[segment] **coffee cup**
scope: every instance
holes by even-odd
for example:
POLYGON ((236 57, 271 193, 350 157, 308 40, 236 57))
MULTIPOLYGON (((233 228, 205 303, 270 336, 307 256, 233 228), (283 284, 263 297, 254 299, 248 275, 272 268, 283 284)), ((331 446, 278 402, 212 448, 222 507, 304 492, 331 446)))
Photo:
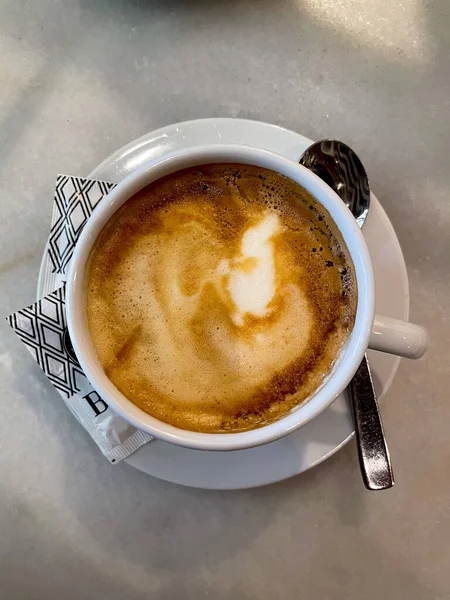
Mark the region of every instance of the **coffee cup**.
POLYGON ((419 358, 425 352, 428 342, 427 332, 420 326, 375 314, 375 297, 373 272, 369 253, 360 229, 350 212, 333 190, 314 174, 294 161, 265 150, 237 145, 212 145, 192 148, 168 154, 141 167, 129 175, 100 202, 81 234, 72 258, 67 281, 67 322, 74 350, 87 377, 95 389, 114 410, 134 426, 160 439, 183 446, 203 450, 233 450, 253 447, 273 441, 290 433, 312 420, 330 405, 349 383, 368 348, 410 358, 419 358), (357 305, 355 319, 348 341, 337 356, 332 369, 323 382, 308 399, 277 420, 261 427, 247 431, 223 433, 202 433, 179 428, 159 420, 143 411, 122 394, 104 372, 91 338, 86 311, 86 280, 89 256, 99 235, 113 214, 141 189, 167 175, 195 166, 220 163, 231 163, 256 166, 274 171, 299 184, 327 211, 341 235, 353 262, 357 287, 357 305))

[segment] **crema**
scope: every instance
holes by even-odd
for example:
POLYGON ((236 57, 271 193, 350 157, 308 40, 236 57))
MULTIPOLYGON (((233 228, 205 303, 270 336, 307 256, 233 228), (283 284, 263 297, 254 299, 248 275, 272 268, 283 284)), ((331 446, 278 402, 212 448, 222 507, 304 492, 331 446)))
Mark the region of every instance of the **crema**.
POLYGON ((183 170, 153 183, 128 200, 104 227, 90 255, 87 288, 87 312, 91 336, 103 369, 115 386, 131 401, 153 417, 184 429, 202 432, 238 432, 269 424, 312 396, 330 372, 351 331, 356 313, 356 284, 353 265, 343 241, 330 216, 301 186, 270 170, 237 164, 214 164, 183 170))

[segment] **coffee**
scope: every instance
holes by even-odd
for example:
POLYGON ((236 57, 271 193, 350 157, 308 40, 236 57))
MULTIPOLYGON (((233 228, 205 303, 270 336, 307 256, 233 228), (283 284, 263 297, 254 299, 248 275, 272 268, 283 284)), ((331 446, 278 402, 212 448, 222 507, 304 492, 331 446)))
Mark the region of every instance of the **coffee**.
POLYGON ((106 375, 127 398, 150 415, 181 428, 201 432, 235 432, 248 430, 274 421, 312 395, 330 372, 352 329, 356 310, 356 284, 353 265, 344 243, 330 216, 302 187, 283 176, 262 168, 233 164, 216 164, 186 169, 154 182, 129 199, 107 224, 94 245, 89 261, 87 289, 87 314, 92 341, 106 375))

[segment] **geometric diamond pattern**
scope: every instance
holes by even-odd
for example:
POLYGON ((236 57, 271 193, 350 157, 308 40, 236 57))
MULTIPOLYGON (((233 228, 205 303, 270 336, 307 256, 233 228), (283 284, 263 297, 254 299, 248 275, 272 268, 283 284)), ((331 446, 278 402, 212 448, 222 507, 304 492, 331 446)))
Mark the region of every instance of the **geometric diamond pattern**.
POLYGON ((70 357, 63 339, 68 337, 65 312, 65 285, 42 300, 9 316, 8 320, 11 326, 16 332, 47 376, 63 397, 68 398, 81 391, 81 385, 86 382, 86 378, 74 356, 70 357))
POLYGON ((52 348, 58 352, 63 352, 63 345, 62 336, 61 332, 49 327, 48 324, 40 323, 42 338, 47 347, 48 346, 52 348))
POLYGON ((33 317, 25 313, 20 313, 17 315, 15 315, 15 321, 14 328, 21 334, 26 336, 35 337, 35 330, 33 317))
MULTIPOLYGON (((118 463, 153 438, 147 434, 134 428, 113 412, 94 390, 84 374, 79 363, 71 342, 66 324, 65 303, 65 284, 36 303, 11 315, 7 319, 30 353, 56 388, 78 420, 86 429, 102 451, 112 463, 118 463), (97 399, 92 401, 93 393, 97 399)), ((50 267, 53 273, 58 273, 63 281, 76 243, 83 228, 98 203, 114 188, 116 184, 77 177, 60 175, 57 179, 53 209, 52 222, 48 248, 48 259, 46 263, 46 273, 50 267)))
POLYGON ((54 246, 57 250, 59 255, 62 256, 66 253, 69 247, 70 241, 66 229, 63 229, 55 238, 54 242, 54 246))
POLYGON ((69 213, 69 219, 73 230, 77 235, 81 230, 88 218, 87 212, 82 202, 78 201, 73 208, 69 213))
POLYGON ((49 240, 48 251, 52 266, 52 272, 65 274, 79 236, 84 226, 97 204, 115 187, 115 183, 94 180, 78 177, 59 175, 56 184, 52 222, 49 240))
POLYGON ((62 321, 61 308, 61 304, 54 299, 49 296, 42 299, 40 303, 39 310, 39 314, 46 317, 47 322, 50 321, 55 322, 53 323, 58 324, 62 321))
POLYGON ((59 379, 64 382, 67 380, 67 370, 65 366, 64 361, 48 354, 46 354, 45 358, 47 370, 48 374, 59 379))

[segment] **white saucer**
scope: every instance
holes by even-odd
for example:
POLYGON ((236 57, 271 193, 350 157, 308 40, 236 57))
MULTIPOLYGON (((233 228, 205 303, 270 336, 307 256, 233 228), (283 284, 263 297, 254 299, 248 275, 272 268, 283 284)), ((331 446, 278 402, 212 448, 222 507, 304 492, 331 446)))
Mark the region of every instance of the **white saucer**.
MULTIPOLYGON (((157 440, 152 441, 126 460, 129 464, 155 477, 187 486, 210 489, 242 489, 273 483, 296 475, 322 462, 347 443, 354 433, 352 417, 347 397, 343 393, 334 404, 311 423, 283 439, 255 449, 230 452, 209 452, 186 449, 157 440)), ((236 119, 204 119, 171 125, 148 134, 123 147, 100 164, 89 176, 117 183, 140 165, 167 152, 201 144, 222 142, 247 144, 271 150, 296 160, 312 141, 303 136, 280 127, 259 122, 236 119)), ((407 320, 409 315, 409 288, 405 263, 396 234, 386 214, 377 199, 372 194, 370 214, 363 231, 373 261, 376 283, 376 310, 384 315, 407 320)), ((371 351, 369 358, 379 399, 386 393, 398 368, 399 358, 371 351)), ((38 284, 38 298, 51 293, 57 286, 47 270, 46 252, 42 261, 38 284)))

